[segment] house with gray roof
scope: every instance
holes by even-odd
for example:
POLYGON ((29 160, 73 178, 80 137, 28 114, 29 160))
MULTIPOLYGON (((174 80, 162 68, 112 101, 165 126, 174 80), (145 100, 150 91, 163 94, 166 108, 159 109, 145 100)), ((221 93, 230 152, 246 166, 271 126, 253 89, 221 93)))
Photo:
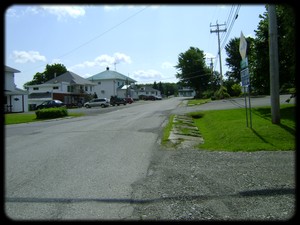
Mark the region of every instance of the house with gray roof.
POLYGON ((27 112, 28 110, 28 105, 27 101, 28 97, 28 91, 17 88, 15 82, 14 77, 15 79, 15 73, 20 73, 20 71, 11 67, 7 66, 5 66, 5 75, 4 98, 4 111, 5 113, 14 112, 27 112))
POLYGON ((76 105, 81 104, 85 102, 91 98, 94 93, 95 84, 88 80, 68 70, 66 73, 59 75, 48 81, 42 84, 34 85, 26 85, 26 87, 29 92, 28 101, 32 109, 36 107, 34 106, 41 104, 43 101, 55 99, 63 101, 66 105, 76 105))
POLYGON ((131 96, 131 89, 124 91, 124 87, 129 88, 131 84, 133 84, 137 81, 116 71, 110 70, 108 66, 105 71, 99 73, 92 76, 88 78, 87 79, 96 85, 94 90, 99 98, 106 98, 110 99, 111 96, 125 97, 129 96, 130 98, 131 96), (124 96, 124 94, 127 94, 127 96, 124 96))

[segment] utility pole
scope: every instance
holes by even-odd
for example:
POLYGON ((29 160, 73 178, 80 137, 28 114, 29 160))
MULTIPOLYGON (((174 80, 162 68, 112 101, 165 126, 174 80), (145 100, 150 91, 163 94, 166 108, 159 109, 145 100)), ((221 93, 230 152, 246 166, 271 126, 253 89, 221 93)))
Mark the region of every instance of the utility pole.
POLYGON ((270 73, 270 84, 271 106, 271 111, 272 123, 275 124, 280 124, 280 111, 279 90, 279 76, 278 55, 278 46, 277 21, 276 16, 275 5, 268 5, 269 28, 269 51, 270 73))
POLYGON ((226 27, 225 29, 220 29, 219 27, 222 26, 226 26, 226 24, 219 24, 217 23, 219 22, 215 22, 218 24, 215 25, 210 25, 210 27, 217 27, 215 30, 210 30, 211 33, 217 33, 218 37, 218 45, 219 53, 220 69, 221 82, 221 86, 223 86, 223 82, 222 67, 221 55, 220 42, 220 37, 219 33, 221 32, 225 32, 227 31, 226 27))

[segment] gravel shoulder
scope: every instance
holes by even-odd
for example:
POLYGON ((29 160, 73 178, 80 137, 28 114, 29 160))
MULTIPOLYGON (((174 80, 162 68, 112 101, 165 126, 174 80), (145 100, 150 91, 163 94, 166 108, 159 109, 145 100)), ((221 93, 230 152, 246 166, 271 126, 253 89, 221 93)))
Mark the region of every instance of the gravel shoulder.
POLYGON ((174 150, 158 149, 148 170, 147 176, 132 185, 133 189, 132 195, 134 211, 131 219, 154 220, 239 220, 256 221, 291 220, 295 215, 295 153, 291 151, 285 151, 269 152, 265 151, 253 152, 215 152, 185 148, 174 150))

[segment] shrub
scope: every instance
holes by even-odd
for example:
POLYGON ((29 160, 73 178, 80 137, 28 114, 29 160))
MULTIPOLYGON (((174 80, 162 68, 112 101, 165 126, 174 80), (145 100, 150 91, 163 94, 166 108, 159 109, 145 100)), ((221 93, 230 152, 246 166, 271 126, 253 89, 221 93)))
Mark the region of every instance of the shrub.
POLYGON ((242 93, 242 88, 240 84, 233 84, 231 87, 233 94, 233 96, 240 96, 242 93))
POLYGON ((35 112, 37 120, 38 119, 48 119, 57 118, 61 117, 68 116, 68 112, 66 108, 64 107, 60 107, 58 108, 54 108, 42 109, 38 110, 35 112))
POLYGON ((214 95, 215 99, 220 99, 229 98, 230 96, 227 91, 227 88, 225 86, 221 86, 219 90, 216 91, 214 95))

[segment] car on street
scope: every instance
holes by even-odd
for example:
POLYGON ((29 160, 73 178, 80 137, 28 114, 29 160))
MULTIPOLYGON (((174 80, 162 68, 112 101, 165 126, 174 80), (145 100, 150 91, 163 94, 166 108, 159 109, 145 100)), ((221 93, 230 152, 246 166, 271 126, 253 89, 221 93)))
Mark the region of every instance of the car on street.
POLYGON ((66 104, 59 100, 48 100, 46 101, 45 101, 39 105, 37 107, 36 105, 36 110, 47 108, 60 107, 66 107, 66 104))
POLYGON ((99 98, 101 99, 96 98, 98 99, 93 99, 85 103, 84 102, 84 107, 88 108, 100 106, 103 108, 106 107, 108 107, 110 104, 109 100, 105 98, 99 98))
POLYGON ((127 97, 126 99, 125 97, 126 102, 130 104, 134 102, 133 98, 129 97, 127 97))
POLYGON ((127 101, 123 98, 122 98, 111 96, 110 100, 110 104, 113 106, 117 105, 118 106, 121 104, 126 105, 127 103, 127 101))

